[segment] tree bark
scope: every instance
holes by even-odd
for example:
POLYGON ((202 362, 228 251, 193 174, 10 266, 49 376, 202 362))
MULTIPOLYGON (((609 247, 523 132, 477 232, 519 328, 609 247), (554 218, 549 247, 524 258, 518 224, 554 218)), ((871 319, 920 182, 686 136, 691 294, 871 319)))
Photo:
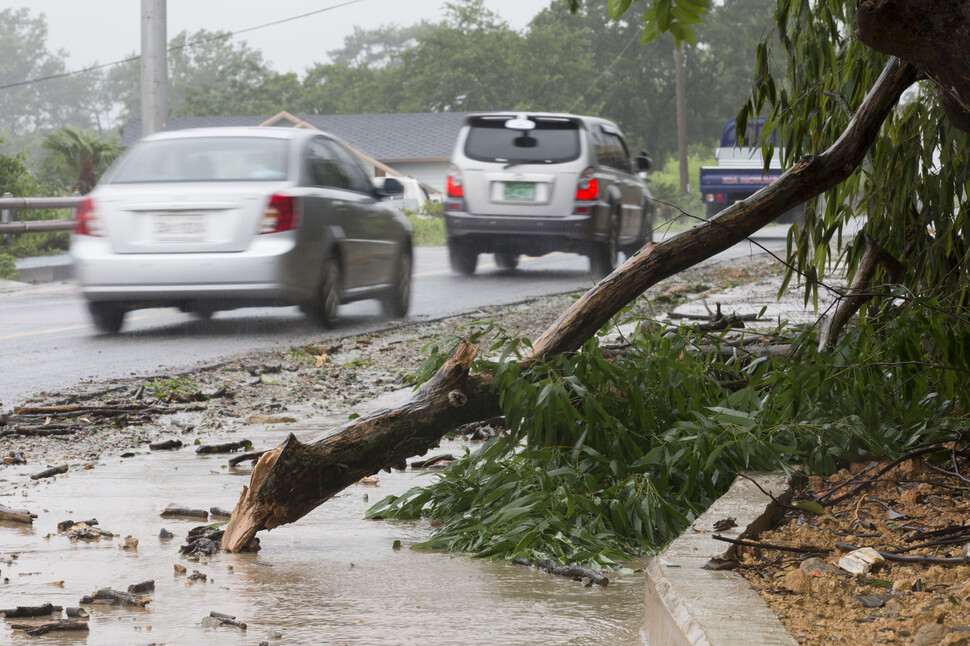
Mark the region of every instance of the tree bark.
POLYGON ((936 83, 940 91, 940 105, 948 119, 959 129, 970 132, 970 46, 970 0, 857 0, 857 35, 861 41, 874 50, 898 57, 916 67, 923 75, 936 83))
POLYGON ((865 252, 848 293, 844 295, 842 300, 831 317, 823 317, 818 346, 820 351, 834 346, 843 328, 850 318, 867 302, 873 297, 871 290, 871 279, 879 265, 887 268, 891 282, 896 282, 903 273, 903 265, 881 248, 867 235, 865 239, 865 252))
POLYGON ((463 341, 431 380, 426 383, 408 400, 396 408, 379 410, 350 422, 333 434, 309 444, 300 443, 292 434, 278 447, 263 454, 254 467, 249 487, 243 489, 221 541, 221 547, 235 553, 246 546, 257 531, 296 521, 351 484, 382 469, 403 463, 409 457, 421 454, 437 444, 445 433, 463 424, 495 416, 501 408, 489 374, 468 374, 478 349, 463 341))
MULTIPOLYGON (((444 434, 460 425, 500 414, 499 400, 490 374, 468 374, 476 350, 464 342, 429 382, 409 400, 395 409, 383 409, 348 424, 332 435, 305 446, 291 434, 283 444, 261 456, 253 470, 249 487, 244 488, 220 544, 222 548, 236 553, 245 547, 257 531, 296 521, 350 484, 383 468, 390 467, 437 444, 444 434)), ((904 90, 919 78, 917 69, 894 58, 889 63, 839 140, 820 156, 803 158, 777 180, 748 199, 728 207, 712 219, 658 245, 648 245, 583 296, 540 336, 523 362, 525 366, 556 354, 575 351, 625 306, 652 285, 735 245, 795 206, 845 180, 858 165, 904 90)))

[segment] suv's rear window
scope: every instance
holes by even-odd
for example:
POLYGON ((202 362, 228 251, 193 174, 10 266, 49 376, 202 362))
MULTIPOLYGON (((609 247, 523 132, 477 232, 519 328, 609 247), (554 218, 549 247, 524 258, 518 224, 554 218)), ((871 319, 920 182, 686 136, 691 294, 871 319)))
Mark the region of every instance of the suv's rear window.
POLYGON ((266 137, 186 137, 142 142, 133 147, 104 180, 108 183, 239 181, 278 181, 286 178, 289 140, 266 137))
POLYGON ((505 127, 505 123, 513 117, 479 117, 472 120, 465 146, 465 156, 480 161, 528 163, 560 163, 578 159, 580 152, 579 126, 576 122, 565 119, 530 118, 536 123, 535 129, 528 131, 513 130, 505 127))

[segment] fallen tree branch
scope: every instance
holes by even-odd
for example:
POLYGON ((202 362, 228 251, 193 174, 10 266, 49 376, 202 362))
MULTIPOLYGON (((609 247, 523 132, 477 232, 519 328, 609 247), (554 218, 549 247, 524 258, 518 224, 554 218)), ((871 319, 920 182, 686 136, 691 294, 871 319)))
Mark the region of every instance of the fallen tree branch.
MULTIPOLYGON (((880 555, 888 561, 907 563, 932 564, 935 565, 970 565, 970 557, 966 556, 960 557, 946 557, 918 556, 905 555, 886 551, 876 550, 880 555)), ((855 546, 842 542, 836 542, 835 547, 840 550, 847 552, 851 552, 860 549, 855 546)))
MULTIPOLYGON (((344 425, 333 434, 310 444, 300 443, 292 433, 280 446, 263 454, 254 467, 249 486, 243 489, 221 542, 222 549, 240 551, 257 532, 297 520, 344 488, 382 469, 391 467, 434 446, 444 434, 458 426, 502 413, 491 375, 468 374, 476 349, 464 341, 433 377, 411 399, 394 409, 383 409, 344 425)), ((539 337, 522 363, 524 368, 547 357, 577 350, 624 307, 651 286, 739 243, 789 210, 845 180, 860 163, 884 121, 906 89, 920 77, 915 67, 892 58, 841 137, 823 155, 804 157, 778 179, 748 199, 734 204, 708 221, 659 244, 649 244, 580 298, 539 337)))
POLYGON ((333 434, 309 444, 303 444, 291 433, 282 445, 263 454, 253 468, 249 487, 243 489, 221 541, 222 548, 234 552, 241 551, 258 530, 269 529, 297 520, 346 487, 384 468, 390 468, 412 456, 422 454, 437 444, 445 433, 464 424, 495 416, 500 408, 490 375, 469 375, 469 369, 478 351, 472 344, 462 341, 437 373, 408 400, 396 408, 378 410, 350 422, 333 434))
POLYGON ((822 351, 834 345, 846 323, 865 303, 872 299, 873 295, 870 289, 872 276, 880 265, 888 270, 891 282, 897 282, 904 269, 901 263, 877 245, 870 236, 864 234, 865 251, 851 286, 831 317, 824 315, 819 336, 818 350, 822 351))

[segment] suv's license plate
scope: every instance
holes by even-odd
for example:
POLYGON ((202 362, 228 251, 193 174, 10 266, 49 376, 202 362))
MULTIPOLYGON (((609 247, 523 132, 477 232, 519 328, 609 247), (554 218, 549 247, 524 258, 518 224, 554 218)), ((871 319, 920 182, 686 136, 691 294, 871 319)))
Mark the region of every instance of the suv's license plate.
POLYGON ((164 215, 157 215, 154 219, 153 234, 156 241, 187 242, 204 240, 206 231, 204 218, 203 214, 183 214, 175 215, 168 214, 164 215))
POLYGON ((516 182, 506 182, 504 186, 504 197, 508 200, 535 200, 536 189, 534 183, 516 182))

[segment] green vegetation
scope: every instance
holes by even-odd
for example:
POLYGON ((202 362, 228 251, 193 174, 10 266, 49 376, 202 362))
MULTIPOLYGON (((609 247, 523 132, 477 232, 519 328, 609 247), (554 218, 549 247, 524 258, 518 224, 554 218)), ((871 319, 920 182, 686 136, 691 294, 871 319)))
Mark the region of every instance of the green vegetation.
POLYGON ((202 395, 201 387, 191 378, 187 376, 174 376, 162 379, 158 377, 146 384, 146 392, 155 399, 169 401, 191 401, 202 395))
POLYGON ((699 191, 700 166, 716 166, 716 160, 713 156, 713 149, 697 149, 688 155, 688 194, 681 193, 679 164, 670 161, 663 169, 651 172, 649 176, 649 186, 658 206, 658 226, 663 226, 663 222, 671 222, 687 227, 692 226, 705 217, 705 207, 699 191))
MULTIPOLYGON (((607 359, 591 341, 576 355, 558 358, 520 374, 517 362, 478 365, 495 373, 509 432, 456 462, 432 484, 380 501, 367 514, 400 519, 423 516, 441 523, 423 547, 465 551, 477 557, 551 559, 600 567, 659 548, 680 532, 726 488, 740 470, 789 468, 800 463, 810 473, 830 473, 840 464, 866 456, 897 455, 925 442, 957 437, 970 419, 969 358, 964 351, 970 333, 952 331, 951 317, 924 301, 887 305, 880 316, 857 328, 831 353, 817 354, 814 330, 799 330, 795 350, 789 357, 765 359, 740 354, 726 361, 693 350, 717 339, 685 328, 676 336, 647 321, 631 352, 607 359), (933 367, 912 362, 917 355, 933 367)), ((500 339, 491 349, 512 357, 525 339, 500 339)), ((445 356, 434 354, 429 369, 445 356)))
MULTIPOLYGON (((607 567, 630 555, 655 551, 683 529, 743 470, 804 468, 807 473, 827 474, 855 459, 900 455, 927 443, 964 439, 970 416, 970 276, 966 168, 970 161, 970 140, 942 117, 935 86, 922 80, 905 103, 886 120, 861 169, 809 208, 803 223, 791 229, 785 287, 792 278, 802 282, 809 303, 834 269, 856 273, 867 238, 899 262, 895 277, 880 267, 860 318, 833 347, 819 351, 816 328, 800 330, 785 356, 755 357, 738 350, 730 360, 700 351, 717 340, 687 329, 674 334, 648 323, 630 353, 606 358, 591 341, 578 354, 557 357, 521 373, 517 362, 478 365, 495 375, 509 432, 466 455, 431 485, 380 501, 368 513, 394 518, 428 517, 440 523, 424 546, 464 551, 479 557, 507 558, 517 556, 607 567), (843 227, 861 216, 864 235, 842 245, 843 227)), ((831 0, 815 3, 777 0, 776 34, 757 47, 755 88, 737 115, 740 129, 752 117, 766 113, 769 128, 778 128, 787 161, 826 150, 840 135, 879 74, 886 57, 868 50, 852 36, 854 4, 831 0)), ((690 22, 671 27, 690 13, 671 10, 702 5, 694 0, 670 0, 643 14, 645 41, 670 28, 676 38, 693 42, 690 22)), ((490 350, 514 358, 525 340, 500 338, 490 350)), ((670 182, 661 172, 653 184, 658 194, 668 194, 670 182)), ((629 0, 610 2, 614 18, 633 6, 629 0)), ((444 356, 436 351, 425 371, 426 376, 444 356)), ((769 158, 775 151, 766 140, 762 149, 769 158)), ((717 13, 707 14, 713 28, 717 13)))
POLYGON ((445 226, 443 217, 432 217, 408 214, 407 216, 412 228, 413 244, 417 247, 445 246, 446 242, 445 226))

